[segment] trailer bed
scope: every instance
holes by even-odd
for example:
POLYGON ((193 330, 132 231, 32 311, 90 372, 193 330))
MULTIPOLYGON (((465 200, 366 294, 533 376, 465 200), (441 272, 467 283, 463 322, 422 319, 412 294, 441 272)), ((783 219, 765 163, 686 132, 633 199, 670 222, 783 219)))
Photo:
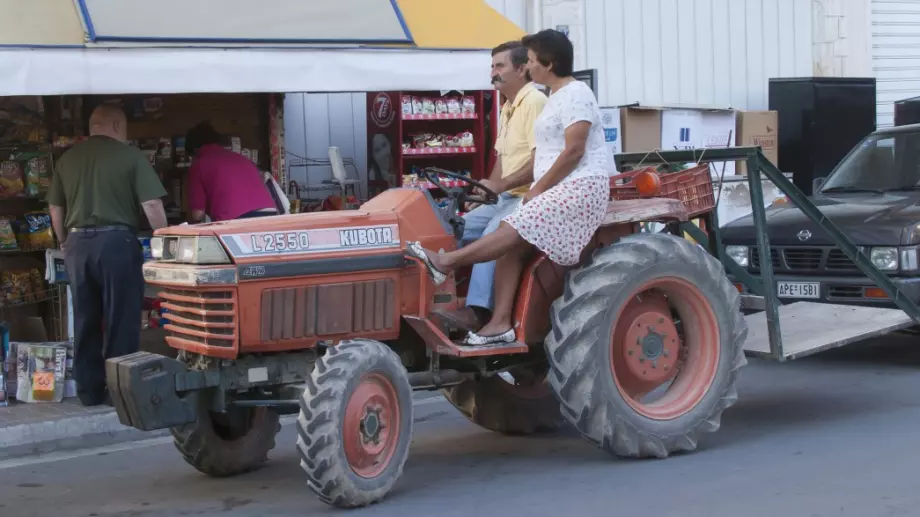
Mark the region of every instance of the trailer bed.
MULTIPOLYGON (((783 360, 790 360, 810 355, 829 349, 917 325, 906 313, 899 309, 864 307, 805 302, 798 302, 780 306, 778 310, 783 344, 783 360)), ((744 346, 747 355, 755 357, 772 358, 770 347, 765 311, 745 316, 750 331, 744 346)))

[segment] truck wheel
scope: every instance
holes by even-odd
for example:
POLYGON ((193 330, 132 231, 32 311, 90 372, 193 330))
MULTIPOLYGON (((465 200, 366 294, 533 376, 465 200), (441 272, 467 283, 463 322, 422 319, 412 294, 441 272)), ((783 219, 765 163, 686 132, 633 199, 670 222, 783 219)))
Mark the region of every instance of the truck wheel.
POLYGON ((171 429, 175 445, 187 463, 203 473, 215 477, 233 476, 259 468, 266 462, 268 453, 275 445, 275 436, 280 429, 279 415, 269 408, 244 408, 232 409, 226 413, 212 413, 201 407, 198 418, 195 423, 171 429))
POLYGON ((450 403, 472 422, 490 431, 515 435, 526 435, 544 431, 552 431, 558 429, 564 421, 560 413, 559 404, 546 379, 546 368, 542 372, 524 371, 510 371, 511 379, 507 380, 498 375, 492 376, 477 380, 467 380, 460 384, 441 390, 450 403))
POLYGON ((722 412, 736 402, 736 374, 746 361, 742 347, 749 331, 741 314, 739 294, 727 278, 719 262, 699 246, 678 237, 662 234, 637 234, 596 252, 589 264, 569 274, 563 296, 554 302, 551 311, 553 330, 545 343, 551 367, 550 384, 562 403, 562 413, 587 439, 613 454, 625 457, 666 457, 675 452, 696 450, 700 435, 718 430, 722 412), (668 390, 655 400, 648 400, 652 393, 666 385, 668 390))
POLYGON ((310 488, 326 503, 341 508, 363 507, 379 501, 387 495, 401 474, 408 455, 413 423, 412 392, 407 373, 398 355, 383 343, 366 339, 353 339, 327 349, 308 378, 297 423, 298 437, 297 446, 310 488))

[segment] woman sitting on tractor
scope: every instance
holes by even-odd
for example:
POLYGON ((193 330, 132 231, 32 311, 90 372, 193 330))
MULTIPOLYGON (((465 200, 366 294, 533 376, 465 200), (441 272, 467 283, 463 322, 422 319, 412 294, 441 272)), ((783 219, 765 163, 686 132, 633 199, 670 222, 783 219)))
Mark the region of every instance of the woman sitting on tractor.
POLYGON ((495 260, 495 307, 491 320, 477 332, 469 332, 464 344, 472 346, 516 341, 513 323, 514 298, 525 262, 537 249, 560 266, 575 265, 605 216, 610 191, 607 153, 598 104, 591 89, 573 77, 573 46, 564 34, 554 30, 545 30, 521 39, 529 54, 528 70, 534 82, 551 87, 550 97, 535 124, 536 145, 532 178, 504 178, 497 182, 481 181, 495 192, 503 192, 533 182, 516 211, 503 219, 496 231, 456 251, 445 253, 424 250, 419 242, 408 243, 407 254, 423 261, 436 285, 443 283, 450 272, 458 268, 495 260))

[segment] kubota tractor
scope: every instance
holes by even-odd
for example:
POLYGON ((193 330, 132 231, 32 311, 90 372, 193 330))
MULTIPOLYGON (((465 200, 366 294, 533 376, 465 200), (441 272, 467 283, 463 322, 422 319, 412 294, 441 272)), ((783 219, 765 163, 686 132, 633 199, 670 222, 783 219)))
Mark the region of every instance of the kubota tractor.
POLYGON ((701 435, 718 430, 721 412, 736 401, 735 376, 745 360, 741 346, 748 332, 739 310, 739 296, 717 260, 700 246, 673 234, 639 233, 640 222, 684 222, 688 216, 681 201, 657 197, 610 202, 607 217, 575 268, 561 268, 538 254, 524 270, 516 300, 516 343, 472 347, 458 344, 464 334, 437 319, 434 312, 462 307, 454 277, 436 288, 419 262, 404 255, 405 242, 419 240, 426 249, 455 249, 463 224, 456 211, 467 201, 494 203, 498 196, 473 180, 465 188, 440 188, 439 175, 427 172, 422 175, 449 195, 451 209, 441 212, 428 192, 411 189, 388 189, 356 210, 290 215, 167 228, 156 231, 152 244, 154 260, 143 267, 146 281, 159 287, 170 346, 178 350, 178 359, 142 352, 107 361, 107 380, 121 423, 143 430, 171 428, 179 452, 195 469, 212 476, 236 475, 261 466, 274 446, 281 414, 297 414, 297 447, 308 485, 327 503, 340 507, 360 507, 383 499, 400 476, 409 451, 413 422, 412 390, 438 390, 471 421, 495 432, 521 434, 553 429, 567 422, 593 443, 616 456, 664 458, 674 452, 695 450, 701 435))

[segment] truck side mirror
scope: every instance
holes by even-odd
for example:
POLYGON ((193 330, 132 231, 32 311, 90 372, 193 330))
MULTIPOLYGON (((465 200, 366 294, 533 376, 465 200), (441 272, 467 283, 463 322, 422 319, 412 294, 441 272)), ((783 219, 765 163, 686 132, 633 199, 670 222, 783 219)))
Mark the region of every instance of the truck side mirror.
POLYGON ((819 178, 814 178, 813 181, 812 192, 817 192, 823 185, 827 178, 825 177, 817 177, 819 178))

